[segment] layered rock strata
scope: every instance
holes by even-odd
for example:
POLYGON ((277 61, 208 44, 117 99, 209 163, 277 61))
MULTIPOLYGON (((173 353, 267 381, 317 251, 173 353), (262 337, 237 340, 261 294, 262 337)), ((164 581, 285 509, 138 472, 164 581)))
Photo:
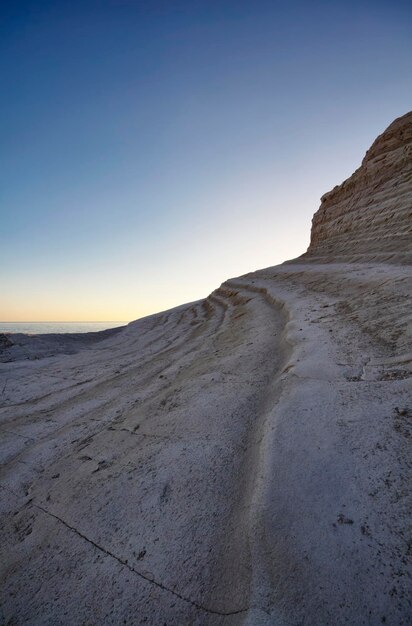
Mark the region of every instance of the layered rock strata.
POLYGON ((310 245, 307 252, 303 257, 309 260, 332 262, 341 261, 359 261, 412 262, 412 111, 396 120, 376 139, 366 154, 361 165, 352 176, 323 196, 320 207, 313 217, 310 245))

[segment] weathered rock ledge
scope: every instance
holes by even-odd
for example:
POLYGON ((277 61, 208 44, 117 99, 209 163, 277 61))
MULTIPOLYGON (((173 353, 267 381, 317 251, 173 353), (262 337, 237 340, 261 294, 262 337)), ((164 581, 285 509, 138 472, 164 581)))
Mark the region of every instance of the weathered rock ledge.
POLYGON ((412 261, 412 111, 396 120, 376 139, 366 154, 361 165, 352 176, 323 196, 320 207, 313 217, 310 246, 302 258, 308 261, 337 262, 348 261, 379 261, 403 263, 412 261))

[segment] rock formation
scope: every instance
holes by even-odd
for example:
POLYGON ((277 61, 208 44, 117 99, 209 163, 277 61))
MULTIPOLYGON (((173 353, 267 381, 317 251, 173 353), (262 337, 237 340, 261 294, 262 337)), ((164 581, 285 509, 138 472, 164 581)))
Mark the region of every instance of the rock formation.
POLYGON ((410 625, 411 542, 410 537, 412 408, 410 404, 412 365, 409 245, 411 113, 394 122, 373 145, 359 170, 345 183, 326 196, 315 218, 310 249, 300 260, 227 281, 208 297, 131 323, 96 340, 71 342, 51 337, 3 346, 9 361, 0 364, 0 623, 9 625, 184 626, 281 626, 410 625))
POLYGON ((362 261, 411 262, 412 258, 412 111, 396 120, 376 139, 366 154, 361 165, 352 176, 323 196, 319 210, 315 213, 312 223, 311 241, 307 253, 301 257, 309 261, 333 262, 348 261, 362 261))

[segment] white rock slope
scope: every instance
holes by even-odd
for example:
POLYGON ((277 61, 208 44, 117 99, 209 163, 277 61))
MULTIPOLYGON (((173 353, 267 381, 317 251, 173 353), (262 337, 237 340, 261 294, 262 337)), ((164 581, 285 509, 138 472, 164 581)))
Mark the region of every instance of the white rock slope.
MULTIPOLYGON (((277 625, 411 624, 410 445, 412 435, 410 301, 412 278, 402 237, 397 239, 398 252, 392 263, 360 262, 358 243, 355 263, 333 263, 319 234, 307 258, 228 281, 206 299, 134 322, 99 342, 89 343, 74 355, 57 354, 36 360, 16 360, 0 364, 1 502, 1 623, 40 625, 277 625)), ((402 207, 412 194, 402 187, 402 207)), ((342 238, 342 254, 348 255, 349 243, 342 238)))

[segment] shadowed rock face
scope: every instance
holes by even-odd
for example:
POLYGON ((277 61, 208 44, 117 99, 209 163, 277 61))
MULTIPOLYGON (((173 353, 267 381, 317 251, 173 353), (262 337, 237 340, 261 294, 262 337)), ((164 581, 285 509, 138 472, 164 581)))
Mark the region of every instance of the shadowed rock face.
POLYGON ((351 177, 322 197, 322 202, 312 221, 311 241, 307 252, 303 257, 307 260, 326 261, 379 261, 403 263, 412 261, 412 111, 396 120, 376 139, 366 154, 361 165, 351 177))

